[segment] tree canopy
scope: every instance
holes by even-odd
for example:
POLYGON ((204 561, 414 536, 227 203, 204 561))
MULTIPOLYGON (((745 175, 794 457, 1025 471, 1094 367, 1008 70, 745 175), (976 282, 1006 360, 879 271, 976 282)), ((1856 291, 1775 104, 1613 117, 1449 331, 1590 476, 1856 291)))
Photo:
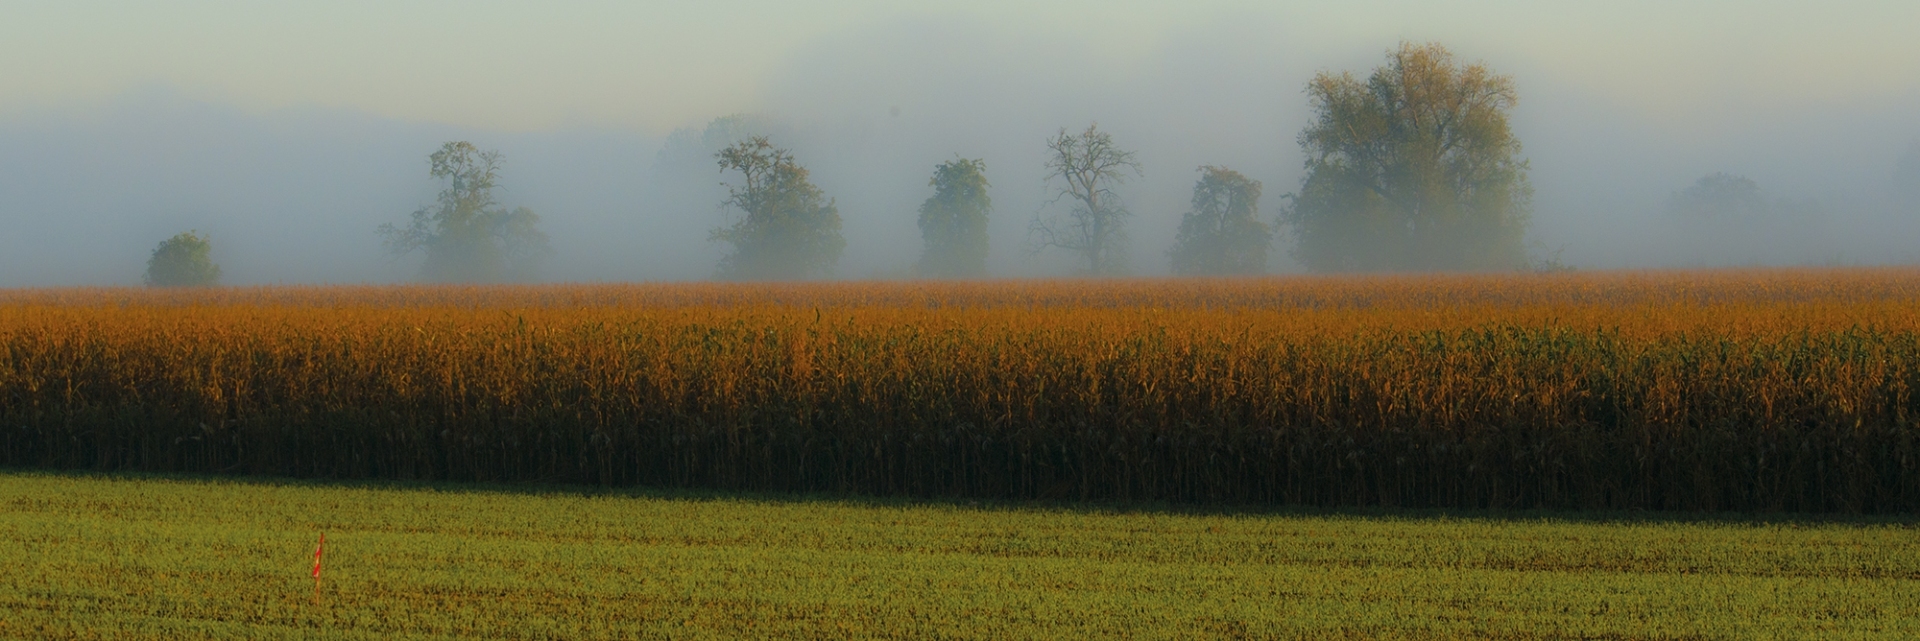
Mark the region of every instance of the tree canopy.
POLYGON ((448 142, 430 157, 430 176, 448 182, 434 204, 414 211, 406 228, 389 223, 379 228, 389 252, 399 257, 421 249, 427 254, 420 273, 425 280, 443 282, 495 282, 532 279, 542 261, 551 254, 546 235, 537 229, 540 216, 523 206, 510 210, 498 205, 492 191, 497 185, 501 155, 496 151, 481 151, 469 142, 448 142))
POLYGON ((152 287, 193 287, 217 285, 221 271, 220 267, 212 261, 210 255, 211 245, 208 237, 198 234, 196 230, 180 233, 160 243, 150 257, 144 278, 145 285, 152 287))
POLYGON ((1183 215, 1175 244, 1169 253, 1172 270, 1178 274, 1200 275, 1251 274, 1265 271, 1267 254, 1273 233, 1268 224, 1258 219, 1258 202, 1262 192, 1262 184, 1228 168, 1202 165, 1199 170, 1202 176, 1194 186, 1190 210, 1183 215))
POLYGON ((1063 128, 1048 141, 1049 155, 1045 164, 1048 180, 1059 179, 1063 186, 1057 188, 1056 199, 1065 198, 1071 200, 1072 207, 1064 217, 1037 214, 1029 226, 1028 241, 1034 251, 1057 248, 1080 253, 1088 273, 1100 275, 1119 272, 1124 264, 1123 245, 1125 238, 1124 221, 1132 215, 1121 203, 1111 186, 1124 183, 1128 175, 1141 176, 1142 171, 1132 152, 1118 149, 1108 133, 1099 131, 1095 123, 1079 134, 1070 134, 1063 128))
POLYGON ((1298 137, 1307 158, 1302 186, 1284 216, 1296 240, 1295 256, 1315 271, 1455 269, 1516 269, 1527 263, 1523 242, 1532 198, 1520 144, 1509 128, 1508 113, 1518 99, 1510 76, 1495 75, 1481 64, 1459 65, 1442 45, 1403 43, 1364 83, 1349 72, 1319 74, 1307 85, 1316 119, 1298 137))
POLYGON ((956 159, 939 164, 929 182, 936 192, 919 207, 918 225, 922 232, 925 249, 916 271, 923 276, 956 277, 978 276, 985 273, 988 250, 987 219, 992 207, 987 191, 989 184, 984 174, 984 161, 980 159, 956 159))
POLYGON ((798 164, 788 150, 774 147, 764 135, 730 145, 716 154, 721 172, 734 171, 741 175, 741 182, 727 185, 729 195, 722 204, 741 213, 741 218, 733 225, 712 230, 709 240, 730 243, 733 251, 721 259, 717 273, 723 278, 746 280, 781 280, 829 275, 845 247, 837 205, 809 181, 809 172, 798 164))

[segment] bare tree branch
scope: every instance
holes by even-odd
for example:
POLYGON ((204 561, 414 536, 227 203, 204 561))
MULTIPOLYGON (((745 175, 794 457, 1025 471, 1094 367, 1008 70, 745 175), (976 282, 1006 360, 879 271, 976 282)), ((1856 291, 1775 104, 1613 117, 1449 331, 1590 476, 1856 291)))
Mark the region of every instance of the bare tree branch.
POLYGON ((1066 185, 1057 189, 1053 202, 1068 197, 1074 204, 1063 218, 1038 212, 1029 227, 1028 241, 1030 251, 1038 252, 1048 248, 1058 248, 1082 254, 1090 274, 1108 274, 1117 271, 1124 231, 1124 219, 1131 215, 1119 202, 1110 185, 1124 183, 1130 173, 1136 177, 1143 175, 1133 153, 1115 148, 1109 134, 1099 131, 1095 123, 1078 135, 1070 134, 1063 128, 1047 144, 1051 154, 1044 166, 1049 170, 1048 179, 1061 179, 1066 185))

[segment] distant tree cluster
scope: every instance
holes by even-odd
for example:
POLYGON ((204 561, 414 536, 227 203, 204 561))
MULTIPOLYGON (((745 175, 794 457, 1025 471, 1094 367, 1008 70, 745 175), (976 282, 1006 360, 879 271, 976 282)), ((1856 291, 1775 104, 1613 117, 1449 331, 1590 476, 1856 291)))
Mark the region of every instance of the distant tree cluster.
POLYGON ((208 237, 200 234, 196 230, 180 233, 160 243, 150 257, 144 279, 145 284, 150 287, 203 287, 217 285, 221 274, 221 268, 211 260, 211 246, 208 237))
MULTIPOLYGON (((1520 142, 1508 122, 1519 95, 1510 76, 1495 74, 1482 64, 1462 64, 1442 45, 1402 43, 1364 79, 1351 72, 1320 72, 1305 87, 1314 118, 1297 136, 1306 169, 1297 191, 1279 196, 1285 204, 1267 216, 1261 211, 1262 183, 1226 166, 1203 165, 1167 256, 1170 271, 1184 276, 1266 273, 1275 236, 1289 237, 1293 259, 1313 272, 1355 271, 1565 269, 1556 256, 1530 257, 1523 244, 1531 218, 1532 190, 1520 142)), ((830 277, 846 248, 840 212, 789 149, 771 143, 772 122, 733 114, 671 135, 658 153, 656 180, 693 185, 703 174, 695 167, 713 160, 730 182, 665 206, 686 207, 714 202, 735 218, 707 232, 709 242, 727 245, 715 276, 739 281, 830 277)), ((434 203, 415 210, 404 224, 379 227, 386 248, 395 258, 423 252, 420 278, 440 282, 496 282, 534 279, 553 252, 533 210, 498 203, 502 154, 455 140, 429 156, 430 176, 444 183, 434 203)), ((1075 133, 1063 127, 1045 140, 1044 177, 1053 197, 1026 226, 1029 253, 1060 250, 1073 256, 1080 274, 1109 275, 1127 272, 1131 212, 1120 189, 1145 174, 1140 160, 1095 123, 1075 133)), ((1713 249, 1737 258, 1779 255, 1819 229, 1822 212, 1816 202, 1769 198, 1751 178, 1715 172, 1672 194, 1665 207, 1696 261, 1714 262, 1713 249)), ((928 278, 974 278, 988 274, 989 223, 994 207, 984 159, 958 157, 935 166, 916 218, 924 246, 911 272, 928 278)), ((205 286, 220 281, 207 238, 196 231, 179 234, 154 249, 144 280, 151 286, 205 286)), ((1895 164, 1889 203, 1920 216, 1920 141, 1912 142, 1895 164)))
POLYGON ((1696 265, 1775 264, 1810 261, 1837 260, 1837 256, 1819 254, 1825 229, 1822 208, 1815 201, 1769 197, 1756 181, 1743 176, 1717 172, 1702 177, 1669 197, 1664 208, 1673 241, 1684 247, 1683 261, 1696 265))
POLYGON ((1746 177, 1717 172, 1698 179, 1694 184, 1672 195, 1667 204, 1668 213, 1684 222, 1717 225, 1729 223, 1749 225, 1773 218, 1813 212, 1817 207, 1810 202, 1768 198, 1756 182, 1746 177))
MULTIPOLYGON (((1533 196, 1520 146, 1507 121, 1518 96, 1509 77, 1494 74, 1481 65, 1459 65, 1443 46, 1403 44, 1364 83, 1350 73, 1321 73, 1308 86, 1316 119, 1298 138, 1308 158, 1301 188, 1277 219, 1295 238, 1294 257, 1313 271, 1446 270, 1507 270, 1534 267, 1523 246, 1533 196)), ((1035 249, 1060 248, 1078 253, 1088 274, 1110 274, 1123 269, 1122 243, 1129 214, 1113 188, 1142 172, 1132 153, 1115 147, 1109 135, 1091 127, 1076 136, 1063 131, 1049 141, 1048 177, 1063 184, 1056 193, 1072 205, 1064 216, 1036 216, 1029 228, 1029 242, 1035 249)), ((1275 230, 1258 215, 1262 184, 1226 167, 1205 166, 1168 257, 1174 273, 1197 275, 1261 273, 1275 230)))
POLYGON ((539 216, 524 206, 510 210, 498 205, 492 192, 498 183, 501 155, 496 151, 482 151, 467 141, 448 142, 429 158, 431 177, 447 181, 435 204, 415 210, 405 228, 387 224, 379 230, 390 253, 400 257, 421 249, 427 255, 420 271, 425 280, 440 282, 494 282, 533 279, 541 262, 551 254, 546 235, 537 229, 539 216))
MULTIPOLYGON (((1227 167, 1204 165, 1167 258, 1177 274, 1215 275, 1264 273, 1273 239, 1281 227, 1294 239, 1293 256, 1312 271, 1519 269, 1530 264, 1521 244, 1529 221, 1531 192, 1519 142, 1508 125, 1508 113, 1518 99, 1511 80, 1478 64, 1459 65, 1444 46, 1403 44, 1364 81, 1349 73, 1321 73, 1307 86, 1316 118, 1297 139, 1307 158, 1303 183, 1271 224, 1261 216, 1262 183, 1227 167)), ((788 149, 773 145, 763 124, 740 115, 717 119, 702 132, 678 131, 660 151, 676 167, 709 152, 728 181, 722 207, 737 218, 710 231, 708 241, 727 245, 716 276, 739 281, 830 277, 845 248, 840 211, 788 149)), ((430 157, 430 175, 446 183, 435 203, 415 211, 404 226, 381 226, 386 247, 395 257, 424 252, 421 277, 429 281, 484 282, 530 279, 551 251, 534 212, 524 207, 509 209, 496 203, 501 155, 464 142, 448 142, 430 157)), ((1117 189, 1144 174, 1141 163, 1096 124, 1076 133, 1063 128, 1046 141, 1045 170, 1055 198, 1028 224, 1028 251, 1066 250, 1086 275, 1124 274, 1130 212, 1117 189)), ((989 218, 993 209, 984 159, 957 158, 937 165, 928 184, 933 191, 916 212, 924 246, 913 272, 924 277, 966 278, 987 274, 989 218)), ((1745 207, 1736 182, 1699 185, 1684 208, 1745 207)))

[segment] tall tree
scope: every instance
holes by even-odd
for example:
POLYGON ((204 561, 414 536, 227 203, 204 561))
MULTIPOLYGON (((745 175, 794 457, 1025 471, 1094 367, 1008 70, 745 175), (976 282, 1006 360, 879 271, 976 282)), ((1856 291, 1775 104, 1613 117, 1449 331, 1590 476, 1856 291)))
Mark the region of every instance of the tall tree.
POLYGON ((469 142, 450 142, 430 156, 430 176, 447 181, 447 186, 439 193, 436 204, 414 211, 406 228, 385 223, 380 229, 388 251, 399 257, 421 249, 427 254, 420 273, 425 280, 444 282, 495 282, 533 278, 540 263, 551 254, 546 235, 537 229, 538 215, 523 206, 509 211, 497 203, 492 193, 497 184, 501 155, 496 151, 481 151, 469 142))
POLYGON ((1116 148, 1109 134, 1099 131, 1095 123, 1079 134, 1070 134, 1063 128, 1047 143, 1050 153, 1045 165, 1048 180, 1059 178, 1065 186, 1057 188, 1055 199, 1069 198, 1073 205, 1065 217, 1036 215, 1029 227, 1028 241, 1034 251, 1051 247, 1077 252, 1084 258, 1087 270, 1094 275, 1116 273, 1123 264, 1124 220, 1132 215, 1121 203, 1110 187, 1125 182, 1128 174, 1138 177, 1143 173, 1133 153, 1116 148))
POLYGON ((929 182, 936 192, 920 206, 918 222, 926 248, 916 270, 923 276, 965 277, 984 275, 988 248, 987 219, 991 209, 991 201, 987 191, 989 184, 984 174, 984 161, 980 159, 957 159, 939 164, 929 182))
POLYGON ((809 181, 808 171, 797 164, 789 150, 773 147, 765 136, 756 136, 729 146, 716 154, 721 171, 738 171, 742 177, 740 184, 727 184, 729 195, 723 205, 739 211, 743 217, 731 226, 713 229, 709 240, 731 243, 734 251, 721 259, 718 271, 722 278, 749 280, 776 280, 829 275, 845 247, 837 206, 809 181))
POLYGON ((144 278, 145 285, 152 287, 192 287, 217 285, 221 272, 220 267, 210 259, 210 240, 195 230, 178 234, 159 244, 151 255, 144 278))
POLYGON ((1523 244, 1532 193, 1519 142, 1509 128, 1508 113, 1518 99, 1511 77, 1493 74, 1481 64, 1459 65, 1442 45, 1404 43, 1363 83, 1349 72, 1319 74, 1307 86, 1316 120, 1299 135, 1299 142, 1307 157, 1302 187, 1283 217, 1296 238, 1295 256, 1315 271, 1442 269, 1516 269, 1528 262, 1523 244))
POLYGON ((1262 184, 1228 168, 1211 166, 1201 166, 1202 177, 1194 186, 1190 210, 1183 215, 1176 241, 1169 253, 1172 270, 1179 274, 1207 275, 1259 273, 1265 271, 1268 247, 1271 243, 1272 231, 1266 223, 1258 219, 1258 202, 1262 192, 1262 184))

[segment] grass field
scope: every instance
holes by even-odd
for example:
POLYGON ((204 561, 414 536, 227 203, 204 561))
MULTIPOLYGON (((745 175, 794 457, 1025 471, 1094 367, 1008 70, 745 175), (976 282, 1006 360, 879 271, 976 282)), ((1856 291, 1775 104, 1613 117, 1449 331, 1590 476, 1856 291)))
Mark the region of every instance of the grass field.
POLYGON ((0 473, 0 638, 506 638, 1235 638, 1920 638, 1920 533, 1911 521, 1669 520, 1570 514, 1424 513, 1188 513, 1053 506, 944 504, 437 485, 393 486, 0 473), (322 595, 315 601, 308 573, 315 540, 324 531, 329 542, 322 595))

